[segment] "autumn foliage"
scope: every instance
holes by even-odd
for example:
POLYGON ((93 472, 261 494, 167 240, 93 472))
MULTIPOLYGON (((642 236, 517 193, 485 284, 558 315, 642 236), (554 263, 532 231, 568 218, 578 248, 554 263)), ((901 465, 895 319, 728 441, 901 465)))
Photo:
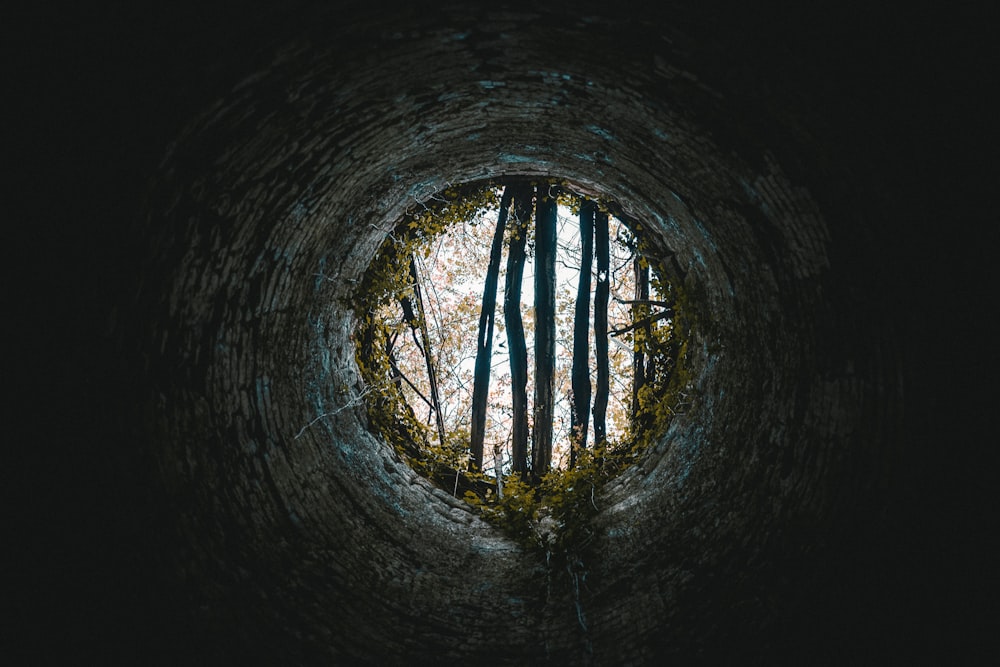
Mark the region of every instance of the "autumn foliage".
POLYGON ((611 204, 582 197, 565 183, 521 180, 450 188, 413 207, 387 235, 373 257, 355 303, 357 360, 363 377, 370 430, 388 442, 417 471, 479 509, 484 517, 536 546, 583 538, 588 514, 597 510, 600 485, 639 458, 648 445, 664 434, 672 416, 683 410, 688 390, 683 367, 683 294, 667 280, 642 240, 640 225, 611 204))

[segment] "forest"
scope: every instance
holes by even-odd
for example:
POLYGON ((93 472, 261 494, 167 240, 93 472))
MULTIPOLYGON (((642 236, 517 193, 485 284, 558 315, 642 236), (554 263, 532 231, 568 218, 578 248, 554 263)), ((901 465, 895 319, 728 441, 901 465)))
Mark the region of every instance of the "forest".
POLYGON ((414 207, 386 238, 370 264, 358 302, 357 359, 364 383, 370 430, 386 440, 412 467, 451 494, 461 496, 506 527, 561 503, 588 482, 592 497, 599 484, 635 461, 685 404, 683 295, 645 243, 641 223, 627 216, 616 203, 591 200, 563 182, 511 180, 445 190, 414 207))

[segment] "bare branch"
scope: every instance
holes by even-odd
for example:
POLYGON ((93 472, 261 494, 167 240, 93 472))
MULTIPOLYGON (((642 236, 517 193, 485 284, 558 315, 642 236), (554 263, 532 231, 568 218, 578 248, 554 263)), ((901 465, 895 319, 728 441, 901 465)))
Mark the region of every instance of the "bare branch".
POLYGON ((615 295, 614 300, 619 303, 626 305, 645 305, 662 307, 668 309, 672 309, 674 303, 665 301, 648 299, 636 299, 630 300, 622 299, 616 296, 615 295))
POLYGON ((394 360, 390 359, 390 365, 392 370, 397 374, 399 378, 407 384, 429 407, 434 408, 434 404, 426 397, 423 394, 403 372, 398 367, 394 360))
POLYGON ((615 329, 609 331, 609 336, 617 336, 627 332, 631 331, 640 326, 642 326, 673 316, 673 311, 668 309, 634 322, 624 327, 615 329))

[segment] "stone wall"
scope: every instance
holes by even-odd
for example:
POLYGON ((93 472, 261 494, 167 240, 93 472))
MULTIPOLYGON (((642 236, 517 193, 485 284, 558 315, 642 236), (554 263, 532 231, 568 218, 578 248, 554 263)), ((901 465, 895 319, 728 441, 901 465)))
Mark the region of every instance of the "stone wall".
POLYGON ((901 199, 890 175, 897 141, 871 104, 879 85, 857 84, 839 37, 860 34, 845 20, 790 33, 765 18, 673 6, 649 14, 591 2, 568 7, 446 3, 434 11, 310 6, 208 25, 234 34, 217 46, 207 32, 165 69, 189 80, 152 89, 177 93, 175 110, 158 110, 142 137, 171 137, 155 160, 142 158, 144 194, 129 211, 102 345, 111 364, 99 372, 105 421, 87 418, 117 449, 90 467, 121 492, 95 502, 103 509, 130 506, 106 537, 130 542, 117 561, 130 585, 149 585, 145 593, 114 593, 132 658, 271 664, 611 664, 829 662, 898 654, 910 632, 895 620, 912 565, 883 587, 865 579, 896 571, 884 561, 906 551, 885 537, 907 468, 906 382, 913 376, 900 297, 912 266, 896 264, 901 199), (689 402, 648 456, 596 497, 598 534, 575 573, 553 570, 414 473, 367 430, 353 348, 351 296, 375 249, 402 212, 446 186, 489 178, 532 175, 563 177, 584 191, 620 203, 639 223, 692 297, 689 402))

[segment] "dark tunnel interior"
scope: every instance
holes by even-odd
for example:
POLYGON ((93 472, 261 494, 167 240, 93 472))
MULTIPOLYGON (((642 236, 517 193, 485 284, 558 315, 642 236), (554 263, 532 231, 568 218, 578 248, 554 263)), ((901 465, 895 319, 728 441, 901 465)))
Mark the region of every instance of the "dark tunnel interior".
POLYGON ((61 655, 114 664, 899 664, 930 656, 954 664, 979 663, 996 633, 995 575, 985 545, 996 526, 988 392, 978 391, 997 355, 984 313, 995 300, 983 275, 998 227, 981 202, 996 175, 975 157, 988 152, 983 85, 997 77, 978 16, 821 5, 808 8, 669 2, 655 8, 587 1, 575 3, 313 3, 103 7, 37 12, 15 43, 18 82, 23 213, 10 252, 18 340, 14 360, 26 388, 13 403, 11 569, 20 664, 46 664, 61 655), (643 458, 595 497, 595 535, 572 582, 417 474, 366 428, 354 348, 351 297, 378 244, 407 208, 445 187, 507 177, 556 177, 623 206, 667 254, 691 299, 690 404, 643 458))

